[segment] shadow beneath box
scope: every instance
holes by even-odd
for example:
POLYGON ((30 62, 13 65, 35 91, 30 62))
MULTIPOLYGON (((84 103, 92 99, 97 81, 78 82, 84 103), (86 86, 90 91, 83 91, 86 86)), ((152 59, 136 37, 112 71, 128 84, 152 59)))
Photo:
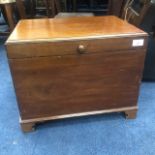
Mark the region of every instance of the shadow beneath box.
POLYGON ((101 114, 93 115, 83 116, 67 118, 54 120, 47 121, 39 123, 36 124, 36 130, 43 130, 49 128, 57 127, 70 126, 86 124, 86 125, 88 124, 102 122, 102 123, 104 122, 115 121, 119 120, 120 121, 124 121, 125 117, 125 114, 122 112, 116 112, 118 113, 113 113, 101 114))

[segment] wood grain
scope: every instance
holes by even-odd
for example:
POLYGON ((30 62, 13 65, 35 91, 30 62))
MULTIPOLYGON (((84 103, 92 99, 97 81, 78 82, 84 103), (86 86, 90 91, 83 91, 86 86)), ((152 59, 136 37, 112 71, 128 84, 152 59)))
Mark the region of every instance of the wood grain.
POLYGON ((22 58, 46 56, 56 56, 70 54, 78 54, 78 49, 79 45, 83 45, 85 48, 85 52, 83 53, 99 53, 97 52, 106 53, 113 52, 119 50, 128 50, 135 49, 136 51, 137 47, 132 47, 132 43, 134 39, 144 39, 144 45, 140 47, 138 47, 138 49, 145 49, 147 45, 147 38, 144 34, 143 36, 127 37, 117 37, 105 39, 92 39, 68 41, 45 42, 35 43, 29 43, 27 44, 23 43, 9 44, 9 47, 7 43, 7 53, 9 58, 13 58, 17 59, 18 58, 22 58), (29 48, 26 47, 28 46, 29 48))
POLYGON ((94 115, 98 115, 112 113, 128 112, 132 112, 132 111, 134 112, 138 110, 138 106, 132 106, 128 107, 124 107, 113 109, 100 110, 94 111, 85 112, 75 113, 62 115, 52 116, 44 117, 29 119, 21 120, 21 117, 19 121, 20 123, 21 124, 28 124, 32 126, 31 128, 32 130, 34 125, 32 123, 36 124, 53 120, 62 119, 76 117, 89 116, 87 115, 91 116, 94 115))
POLYGON ((116 112, 124 110, 128 117, 132 118, 136 116, 136 111, 138 107, 137 102, 146 51, 147 43, 147 34, 141 30, 113 16, 107 17, 84 17, 65 19, 41 20, 24 20, 20 22, 6 43, 7 53, 16 93, 21 117, 21 124, 23 131, 30 131, 37 122, 59 118, 77 116, 89 114, 95 114, 111 112, 116 112), (133 46, 133 41, 139 39, 144 39, 144 45, 139 46, 137 47, 133 46))
POLYGON ((93 110, 106 109, 132 106, 137 105, 138 87, 140 80, 142 69, 141 63, 144 61, 145 51, 141 50, 137 51, 131 50, 132 51, 121 52, 121 51, 105 54, 87 54, 78 56, 74 55, 58 56, 46 57, 23 59, 10 59, 10 63, 11 69, 14 79, 17 96, 19 103, 21 114, 21 119, 26 119, 49 116, 50 114, 55 115, 59 115, 82 112, 85 112, 93 110))
POLYGON ((44 19, 22 20, 20 21, 15 29, 8 39, 7 42, 34 42, 43 41, 64 40, 68 40, 87 38, 92 37, 90 38, 102 37, 106 38, 107 37, 112 37, 122 35, 128 36, 140 34, 147 35, 145 32, 126 22, 114 16, 102 16, 100 17, 76 17, 64 19, 44 19))

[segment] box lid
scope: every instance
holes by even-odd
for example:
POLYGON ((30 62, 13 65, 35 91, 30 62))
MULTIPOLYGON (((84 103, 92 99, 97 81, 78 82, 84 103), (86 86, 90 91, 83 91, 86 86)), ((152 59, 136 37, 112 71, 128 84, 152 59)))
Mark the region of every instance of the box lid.
POLYGON ((22 20, 18 23, 16 27, 6 42, 9 43, 26 42, 55 41, 81 39, 90 38, 105 38, 110 37, 110 38, 114 37, 129 36, 142 35, 146 35, 148 34, 138 28, 114 16, 100 16, 98 17, 76 17, 57 19, 32 19, 22 20))

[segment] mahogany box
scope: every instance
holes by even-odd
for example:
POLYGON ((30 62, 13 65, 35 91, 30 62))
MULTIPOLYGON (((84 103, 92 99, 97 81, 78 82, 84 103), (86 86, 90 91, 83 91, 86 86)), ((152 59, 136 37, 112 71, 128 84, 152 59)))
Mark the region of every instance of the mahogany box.
POLYGON ((7 54, 11 72, 16 93, 18 105, 20 113, 20 121, 23 131, 31 131, 34 127, 35 124, 49 120, 71 117, 114 112, 125 112, 127 118, 135 118, 138 107, 137 102, 142 75, 147 43, 147 33, 114 16, 101 16, 99 17, 76 17, 57 19, 35 19, 21 20, 16 27, 6 42, 7 54))

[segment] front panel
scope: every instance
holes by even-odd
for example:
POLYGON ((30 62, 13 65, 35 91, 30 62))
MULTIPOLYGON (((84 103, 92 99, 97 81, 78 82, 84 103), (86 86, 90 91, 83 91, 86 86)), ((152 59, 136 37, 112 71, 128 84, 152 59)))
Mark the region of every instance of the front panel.
POLYGON ((92 111, 125 107, 131 107, 137 105, 137 100, 139 85, 141 78, 142 71, 145 54, 145 50, 140 49, 138 50, 114 51, 108 53, 104 52, 94 53, 90 54, 90 53, 71 55, 56 56, 42 57, 19 59, 9 59, 11 70, 13 77, 21 114, 21 119, 28 119, 69 114, 75 113, 92 111))

